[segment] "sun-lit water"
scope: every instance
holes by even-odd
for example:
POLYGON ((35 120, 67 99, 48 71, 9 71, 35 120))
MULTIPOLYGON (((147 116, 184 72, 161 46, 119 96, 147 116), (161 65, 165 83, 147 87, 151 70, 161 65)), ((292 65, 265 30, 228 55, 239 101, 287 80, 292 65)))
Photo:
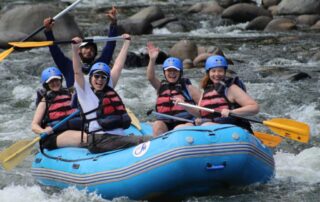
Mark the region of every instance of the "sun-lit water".
MULTIPOLYGON (((320 33, 293 32, 287 33, 272 33, 244 31, 245 24, 213 27, 212 21, 217 17, 188 16, 189 19, 199 22, 199 26, 187 33, 171 33, 167 28, 155 29, 152 35, 134 36, 130 51, 138 52, 145 51, 146 41, 152 41, 166 52, 178 41, 182 39, 190 39, 203 46, 213 45, 221 47, 227 56, 233 60, 235 65, 230 67, 245 81, 249 94, 259 102, 261 111, 257 117, 264 119, 269 119, 278 117, 289 118, 310 124, 312 139, 308 145, 284 139, 281 145, 275 149, 276 174, 274 179, 265 185, 255 185, 235 190, 228 190, 218 195, 187 199, 190 201, 318 201, 320 197, 320 144, 320 97, 320 62, 309 61, 313 54, 320 51, 320 33), (301 71, 308 73, 312 78, 294 82, 290 81, 284 76, 301 71), (261 70, 272 69, 268 74, 261 70)), ((0 63, 0 123, 0 151, 18 140, 36 137, 31 131, 30 126, 34 110, 35 90, 40 87, 39 77, 43 68, 54 65, 47 48, 41 48, 23 52, 14 52, 6 59, 0 63)), ((64 190, 57 190, 37 185, 30 173, 30 166, 33 159, 31 155, 25 162, 12 172, 7 172, 0 170, 0 202, 21 201, 25 202, 56 201, 107 201, 94 194, 90 194, 71 188, 64 190)), ((126 105, 130 107, 138 116, 142 120, 151 120, 146 115, 146 111, 154 106, 156 93, 146 80, 145 73, 146 67, 138 67, 124 70, 117 88, 126 105)), ((109 1, 97 0, 93 1, 85 0, 81 8, 97 6, 109 7, 113 4, 136 10, 142 5, 159 5, 165 8, 176 3, 188 5, 199 1, 149 1, 145 0, 135 1, 109 1)), ((184 72, 186 76, 191 78, 192 82, 197 85, 203 73, 203 69, 191 69, 184 72)), ((254 124, 255 129, 271 133, 264 125, 254 124)), ((113 199, 113 201, 130 201, 126 198, 113 199)), ((9 1, 1 1, 0 6, 7 5, 9 1)), ((158 76, 162 74, 160 65, 157 69, 158 76)), ((64 47, 66 53, 70 52, 70 47, 64 47)), ((122 43, 118 42, 117 51, 122 43)), ((85 16, 78 16, 80 21, 85 16)), ((89 29, 95 30, 95 27, 89 29)))

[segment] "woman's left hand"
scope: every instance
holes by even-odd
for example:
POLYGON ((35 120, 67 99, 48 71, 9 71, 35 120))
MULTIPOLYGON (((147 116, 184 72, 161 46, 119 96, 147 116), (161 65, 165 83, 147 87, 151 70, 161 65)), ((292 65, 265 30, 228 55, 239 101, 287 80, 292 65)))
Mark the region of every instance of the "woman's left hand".
POLYGON ((221 113, 221 117, 228 117, 231 112, 231 110, 227 109, 222 109, 221 113))

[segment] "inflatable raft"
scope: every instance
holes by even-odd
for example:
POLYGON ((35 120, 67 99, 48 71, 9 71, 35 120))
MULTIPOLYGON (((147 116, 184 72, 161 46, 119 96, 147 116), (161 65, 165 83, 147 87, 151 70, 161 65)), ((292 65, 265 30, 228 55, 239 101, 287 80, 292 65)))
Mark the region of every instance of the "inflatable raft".
MULTIPOLYGON (((244 186, 259 182, 264 183, 274 176, 274 161, 272 151, 266 147, 255 137, 244 130, 233 125, 216 125, 187 127, 170 131, 157 138, 134 147, 116 151, 96 154, 92 154, 83 148, 62 148, 37 154, 32 165, 32 174, 40 184, 62 188, 72 186, 100 194, 103 198, 110 199, 121 196, 125 196, 135 200, 143 200, 184 198, 190 196, 206 195, 229 186, 244 186)), ((143 122, 141 132, 132 126, 127 132, 139 135, 151 134, 151 127, 143 122)))

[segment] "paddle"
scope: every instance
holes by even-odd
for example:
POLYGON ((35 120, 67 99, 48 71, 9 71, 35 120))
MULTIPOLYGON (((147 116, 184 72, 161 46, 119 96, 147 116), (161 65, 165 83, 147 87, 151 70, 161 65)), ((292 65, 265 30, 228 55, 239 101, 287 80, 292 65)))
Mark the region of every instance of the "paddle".
MULTIPOLYGON (((54 16, 52 20, 56 20, 72 9, 83 0, 77 0, 55 16, 54 16)), ((16 49, 13 47, 11 47, 0 54, 0 61, 1 61, 14 51, 16 49)), ((41 31, 46 27, 44 26, 42 26, 38 28, 33 32, 23 39, 20 41, 26 41, 41 31)))
MULTIPOLYGON (((0 153, 0 161, 3 168, 8 171, 9 170, 13 169, 15 167, 25 159, 31 152, 33 148, 34 144, 35 144, 39 141, 47 136, 49 134, 43 133, 41 135, 32 140, 21 140, 12 145, 8 148, 4 150, 0 153)), ((55 125, 53 127, 53 131, 57 129, 63 124, 75 116, 81 111, 78 110, 71 114, 55 125)))
MULTIPOLYGON (((9 42, 9 44, 15 47, 22 48, 32 48, 50 46, 60 44, 64 44, 75 43, 71 40, 67 40, 69 41, 42 41, 38 42, 34 41, 20 42, 9 42)), ((101 42, 112 41, 121 40, 124 38, 121 36, 111 37, 97 36, 96 37, 88 38, 84 39, 83 42, 101 42)))
MULTIPOLYGON (((276 118, 268 120, 262 121, 252 119, 238 115, 234 114, 229 114, 230 117, 238 118, 252 122, 259 123, 267 126, 271 129, 270 130, 279 135, 299 142, 308 143, 308 142, 310 138, 310 129, 308 125, 304 123, 289 119, 283 118, 276 118)), ((179 105, 186 107, 193 108, 206 111, 213 113, 220 113, 216 111, 215 110, 186 103, 176 103, 179 105)))
POLYGON ((131 119, 132 123, 131 121, 131 124, 136 127, 140 132, 142 128, 139 120, 132 111, 128 108, 126 108, 126 110, 131 119))
MULTIPOLYGON (((254 130, 254 134, 257 138, 261 140, 263 144, 269 147, 275 147, 279 145, 281 142, 282 140, 283 139, 277 136, 271 135, 266 133, 255 131, 254 130)), ((156 112, 152 110, 149 110, 147 113, 148 117, 151 114, 153 114, 157 116, 161 116, 167 118, 176 120, 180 121, 184 121, 190 123, 196 123, 192 120, 186 119, 179 117, 169 115, 161 113, 156 112)))

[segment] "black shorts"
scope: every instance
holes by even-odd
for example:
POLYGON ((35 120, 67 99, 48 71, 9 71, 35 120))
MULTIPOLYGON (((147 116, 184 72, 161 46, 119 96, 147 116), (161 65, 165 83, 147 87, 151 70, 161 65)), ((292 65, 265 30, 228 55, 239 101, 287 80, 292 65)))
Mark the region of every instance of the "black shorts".
POLYGON ((46 137, 45 138, 40 140, 40 146, 41 150, 44 149, 52 150, 57 148, 57 139, 58 135, 62 134, 60 133, 53 133, 55 134, 51 134, 46 137))

